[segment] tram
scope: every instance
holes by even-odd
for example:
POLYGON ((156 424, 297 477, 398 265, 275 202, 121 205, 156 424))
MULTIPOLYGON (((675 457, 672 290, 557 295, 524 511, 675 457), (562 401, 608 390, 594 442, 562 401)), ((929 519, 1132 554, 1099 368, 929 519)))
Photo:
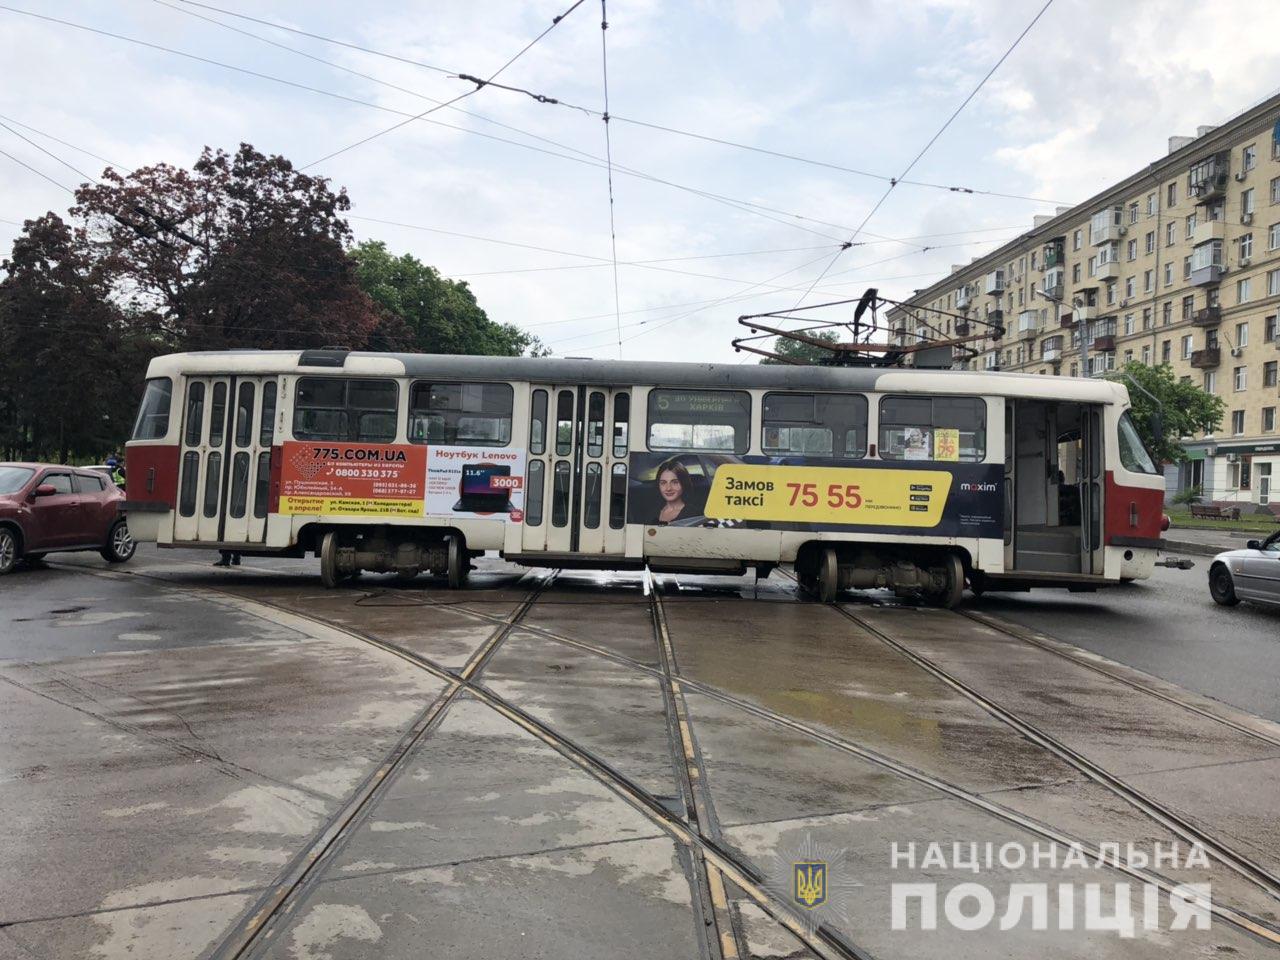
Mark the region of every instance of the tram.
POLYGON ((723 574, 767 573, 779 564, 792 564, 800 582, 828 601, 845 589, 885 588, 946 607, 958 603, 966 584, 975 592, 1054 586, 1081 591, 1149 576, 1162 543, 1164 480, 1131 422, 1126 388, 1108 381, 983 372, 426 355, 309 350, 198 352, 153 359, 127 457, 126 511, 134 538, 168 547, 217 548, 252 555, 319 556, 323 583, 331 588, 362 571, 395 573, 407 580, 428 571, 462 587, 475 557, 489 550, 523 565, 723 574))

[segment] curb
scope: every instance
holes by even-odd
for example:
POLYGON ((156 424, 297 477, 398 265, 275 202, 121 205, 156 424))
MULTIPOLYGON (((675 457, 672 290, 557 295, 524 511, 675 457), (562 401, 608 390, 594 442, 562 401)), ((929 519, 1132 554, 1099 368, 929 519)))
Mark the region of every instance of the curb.
POLYGON ((1211 557, 1228 550, 1239 549, 1243 548, 1243 543, 1236 545, 1217 545, 1166 539, 1162 551, 1166 554, 1184 553, 1199 556, 1211 557))

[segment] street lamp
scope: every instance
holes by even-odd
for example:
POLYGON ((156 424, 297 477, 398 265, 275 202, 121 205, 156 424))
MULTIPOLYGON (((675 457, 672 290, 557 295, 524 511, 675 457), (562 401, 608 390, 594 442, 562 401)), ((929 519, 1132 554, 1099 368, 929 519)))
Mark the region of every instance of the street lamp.
MULTIPOLYGON (((1081 367, 1081 371, 1085 376, 1089 376, 1088 370, 1089 366, 1088 343, 1083 321, 1079 321, 1079 348, 1081 367)), ((1066 302, 1060 298, 1051 296, 1038 287, 1032 286, 1032 298, 1037 295, 1055 304, 1055 320, 1060 321, 1058 307, 1067 306, 1066 302)))

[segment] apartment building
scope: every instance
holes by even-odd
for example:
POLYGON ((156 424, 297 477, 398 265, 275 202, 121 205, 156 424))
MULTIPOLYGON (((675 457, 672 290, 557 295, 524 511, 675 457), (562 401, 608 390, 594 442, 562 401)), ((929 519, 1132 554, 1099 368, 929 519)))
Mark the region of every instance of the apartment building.
POLYGON ((1066 376, 1095 376, 1132 361, 1170 364, 1178 376, 1222 397, 1227 413, 1214 434, 1183 439, 1189 461, 1166 471, 1169 492, 1200 485, 1205 499, 1266 505, 1280 501, 1280 455, 1277 314, 1280 310, 1280 99, 1277 95, 1217 127, 1200 127, 1195 137, 1171 136, 1166 155, 1082 204, 1035 218, 1032 229, 990 254, 963 265, 888 314, 891 342, 903 345, 938 339, 978 337, 952 349, 952 367, 1066 376))

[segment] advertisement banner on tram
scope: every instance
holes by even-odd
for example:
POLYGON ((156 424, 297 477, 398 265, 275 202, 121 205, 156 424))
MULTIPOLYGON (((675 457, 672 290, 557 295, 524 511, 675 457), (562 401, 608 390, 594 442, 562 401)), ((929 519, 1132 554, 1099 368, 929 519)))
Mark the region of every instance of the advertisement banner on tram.
POLYGON ((415 445, 362 444, 324 441, 288 441, 283 444, 279 514, 370 516, 422 516, 426 483, 426 448, 415 445))
POLYGON ((949 462, 838 461, 829 458, 744 456, 713 453, 631 454, 627 515, 628 523, 683 526, 731 526, 761 529, 811 530, 865 528, 884 533, 916 533, 943 536, 997 538, 1002 536, 1002 465, 949 462))
POLYGON ((485 518, 520 524, 524 516, 526 453, 522 450, 496 449, 492 447, 441 447, 427 447, 426 486, 426 512, 433 516, 485 518))

